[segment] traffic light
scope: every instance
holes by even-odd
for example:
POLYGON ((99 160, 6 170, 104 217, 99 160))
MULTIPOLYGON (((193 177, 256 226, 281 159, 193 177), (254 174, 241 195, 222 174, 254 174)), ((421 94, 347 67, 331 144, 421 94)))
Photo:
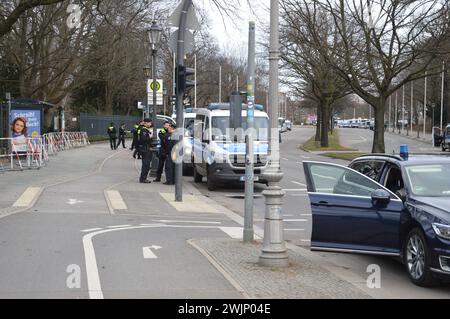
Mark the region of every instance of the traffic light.
POLYGON ((188 92, 191 88, 195 86, 195 81, 187 78, 195 74, 195 70, 191 68, 188 68, 184 66, 178 66, 177 69, 177 92, 180 93, 184 93, 188 92))

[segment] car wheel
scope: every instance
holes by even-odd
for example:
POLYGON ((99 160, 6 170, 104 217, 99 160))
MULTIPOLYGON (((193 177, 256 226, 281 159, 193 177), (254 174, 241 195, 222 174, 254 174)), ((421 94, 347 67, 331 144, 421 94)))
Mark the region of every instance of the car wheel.
POLYGON ((203 178, 204 177, 200 174, 198 172, 194 164, 193 168, 193 172, 194 182, 197 183, 201 183, 203 178))
POLYGON ((213 191, 217 190, 217 186, 216 185, 213 181, 211 175, 209 171, 209 168, 207 171, 207 187, 209 191, 213 191))
POLYGON ((409 233, 404 244, 403 257, 407 272, 412 282, 417 285, 426 287, 435 285, 436 281, 431 272, 429 263, 430 261, 430 255, 423 232, 419 228, 414 228, 409 233))

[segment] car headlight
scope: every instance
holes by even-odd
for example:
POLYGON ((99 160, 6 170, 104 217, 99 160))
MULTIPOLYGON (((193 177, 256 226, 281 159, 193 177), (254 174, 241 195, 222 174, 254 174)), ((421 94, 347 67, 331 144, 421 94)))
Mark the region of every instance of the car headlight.
POLYGON ((445 225, 437 223, 433 223, 432 226, 436 234, 441 237, 446 239, 450 240, 450 225, 445 225))

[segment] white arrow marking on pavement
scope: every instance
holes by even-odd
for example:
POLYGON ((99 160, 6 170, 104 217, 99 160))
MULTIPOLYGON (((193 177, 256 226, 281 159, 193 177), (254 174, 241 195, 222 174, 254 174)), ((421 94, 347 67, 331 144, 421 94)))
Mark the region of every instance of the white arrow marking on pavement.
POLYGON ((154 245, 153 245, 149 247, 143 247, 143 255, 145 259, 156 259, 158 258, 154 253, 152 250, 152 249, 157 250, 161 249, 162 247, 154 245))
POLYGON ((80 201, 76 199, 69 199, 67 203, 67 204, 72 205, 77 205, 75 204, 83 203, 83 201, 80 201))

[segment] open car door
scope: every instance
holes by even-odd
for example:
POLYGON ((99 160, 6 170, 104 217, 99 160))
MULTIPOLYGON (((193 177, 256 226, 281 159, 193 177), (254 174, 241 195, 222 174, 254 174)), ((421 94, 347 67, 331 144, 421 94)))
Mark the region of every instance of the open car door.
POLYGON ((401 249, 400 244, 400 218, 405 208, 403 202, 394 194, 373 180, 358 172, 344 166, 328 163, 305 161, 303 163, 313 218, 312 227, 311 250, 319 250, 366 253, 390 255, 399 255, 401 249))

